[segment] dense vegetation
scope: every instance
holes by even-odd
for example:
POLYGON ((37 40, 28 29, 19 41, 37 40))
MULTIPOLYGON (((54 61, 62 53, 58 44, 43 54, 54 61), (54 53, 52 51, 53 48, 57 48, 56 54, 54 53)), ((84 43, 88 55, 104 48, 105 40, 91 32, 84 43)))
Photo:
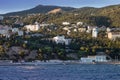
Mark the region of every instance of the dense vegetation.
MULTIPOLYGON (((119 21, 120 23, 120 5, 117 5, 109 6, 101 8, 85 7, 76 9, 74 8, 66 7, 50 6, 44 6, 40 5, 36 7, 31 9, 19 12, 13 13, 9 13, 5 15, 25 15, 35 13, 46 13, 51 10, 57 8, 61 8, 61 9, 66 12, 64 12, 56 14, 51 14, 45 15, 47 14, 41 14, 40 16, 32 17, 33 22, 36 20, 39 21, 43 20, 45 17, 49 17, 45 20, 50 23, 52 22, 58 24, 59 24, 64 21, 68 21, 72 23, 79 21, 81 21, 87 24, 92 25, 112 27, 118 27, 120 26, 119 21)), ((31 17, 25 17, 25 19, 24 20, 29 22, 32 23, 32 21, 30 21, 31 19, 31 17)))
POLYGON ((103 35, 104 32, 99 33, 99 34, 98 38, 93 38, 92 39, 91 34, 88 33, 72 32, 70 36, 66 35, 67 38, 71 38, 72 40, 70 44, 69 45, 61 44, 57 44, 50 39, 51 38, 55 36, 57 34, 62 34, 66 32, 60 30, 60 29, 56 31, 57 30, 53 30, 52 33, 47 31, 43 29, 41 29, 43 30, 37 33, 41 33, 46 34, 46 35, 39 37, 26 35, 26 36, 19 37, 15 35, 12 36, 8 39, 4 38, 0 38, 0 58, 3 59, 8 59, 17 60, 21 59, 21 55, 23 59, 31 53, 28 53, 22 52, 22 49, 19 53, 18 51, 19 54, 13 55, 12 56, 16 57, 14 58, 8 58, 10 57, 7 53, 10 47, 11 48, 13 46, 18 46, 22 47, 22 48, 30 51, 35 50, 37 50, 37 55, 35 59, 43 60, 56 59, 66 60, 69 59, 79 59, 84 56, 85 57, 89 55, 96 55, 98 51, 99 52, 103 52, 108 55, 113 59, 116 59, 116 56, 119 60, 120 58, 120 39, 112 40, 110 40, 104 36, 103 35), (66 56, 71 54, 76 55, 77 55, 76 58, 72 57, 70 57, 66 56), (24 42, 27 41, 27 43, 24 42))

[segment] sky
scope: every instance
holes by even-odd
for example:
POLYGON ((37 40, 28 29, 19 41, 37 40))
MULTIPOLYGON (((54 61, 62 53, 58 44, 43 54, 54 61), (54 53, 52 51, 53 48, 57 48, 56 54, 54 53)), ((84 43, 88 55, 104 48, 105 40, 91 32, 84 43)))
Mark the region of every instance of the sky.
POLYGON ((0 0, 0 14, 2 14, 10 12, 14 12, 28 9, 32 8, 38 5, 50 5, 65 6, 74 7, 78 8, 85 7, 99 7, 97 8, 106 6, 111 5, 113 5, 120 4, 120 0, 0 0))

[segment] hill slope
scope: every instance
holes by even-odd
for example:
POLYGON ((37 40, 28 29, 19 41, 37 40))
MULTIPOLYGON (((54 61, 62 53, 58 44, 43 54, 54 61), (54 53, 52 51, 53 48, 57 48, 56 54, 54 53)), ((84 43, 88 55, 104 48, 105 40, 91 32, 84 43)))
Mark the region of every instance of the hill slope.
POLYGON ((23 19, 24 21, 28 23, 30 22, 34 23, 35 19, 36 20, 39 22, 41 22, 47 15, 48 19, 47 17, 46 22, 60 24, 64 21, 68 21, 72 23, 76 22, 81 21, 90 25, 97 26, 95 25, 100 26, 109 26, 114 27, 112 26, 119 27, 120 27, 120 5, 116 5, 108 6, 100 8, 89 7, 77 8, 66 7, 52 6, 47 6, 39 5, 31 9, 23 11, 10 13, 4 15, 23 15, 35 13, 43 13, 47 13, 51 11, 54 12, 54 11, 56 12, 56 8, 57 9, 61 9, 62 10, 57 10, 58 11, 59 11, 63 10, 61 11, 65 13, 59 14, 53 14, 45 15, 43 14, 43 16, 38 16, 30 18, 23 19))
MULTIPOLYGON (((51 21, 56 22, 62 23, 60 22, 64 21, 74 22, 81 21, 87 23, 87 24, 97 26, 95 25, 100 26, 109 26, 114 27, 112 26, 119 27, 120 27, 120 14, 119 16, 120 12, 120 5, 111 5, 113 6, 109 6, 100 8, 89 7, 85 7, 77 9, 71 11, 70 10, 68 14, 66 11, 66 14, 64 14, 58 17, 57 15, 56 17, 54 16, 56 18, 52 18, 55 19, 51 21)), ((50 21, 52 19, 51 17, 50 21)))

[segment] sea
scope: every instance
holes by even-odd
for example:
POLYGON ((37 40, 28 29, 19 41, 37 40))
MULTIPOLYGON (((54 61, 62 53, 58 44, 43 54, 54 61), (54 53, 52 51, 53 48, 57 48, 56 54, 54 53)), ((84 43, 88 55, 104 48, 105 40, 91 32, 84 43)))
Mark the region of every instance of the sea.
POLYGON ((59 64, 61 65, 55 64, 45 64, 43 65, 32 65, 16 66, 0 66, 0 80, 120 80, 120 65, 103 64, 71 64, 67 65, 59 64))

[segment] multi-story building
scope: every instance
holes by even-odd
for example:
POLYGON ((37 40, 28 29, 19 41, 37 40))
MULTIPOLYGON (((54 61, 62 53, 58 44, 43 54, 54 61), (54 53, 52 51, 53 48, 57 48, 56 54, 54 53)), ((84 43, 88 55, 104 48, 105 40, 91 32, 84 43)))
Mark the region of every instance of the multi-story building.
POLYGON ((27 30, 28 31, 38 31, 40 28, 39 22, 38 24, 36 21, 35 25, 28 25, 24 26, 27 30))
POLYGON ((98 35, 98 29, 97 28, 93 28, 92 33, 92 37, 95 37, 95 39, 98 35))
POLYGON ((71 41, 71 39, 65 39, 65 36, 57 36, 53 38, 53 42, 54 40, 57 44, 60 43, 64 44, 65 42, 65 45, 69 45, 69 44, 71 41))
POLYGON ((120 32, 108 32, 107 35, 108 33, 108 38, 112 40, 115 40, 116 38, 120 38, 120 32))

